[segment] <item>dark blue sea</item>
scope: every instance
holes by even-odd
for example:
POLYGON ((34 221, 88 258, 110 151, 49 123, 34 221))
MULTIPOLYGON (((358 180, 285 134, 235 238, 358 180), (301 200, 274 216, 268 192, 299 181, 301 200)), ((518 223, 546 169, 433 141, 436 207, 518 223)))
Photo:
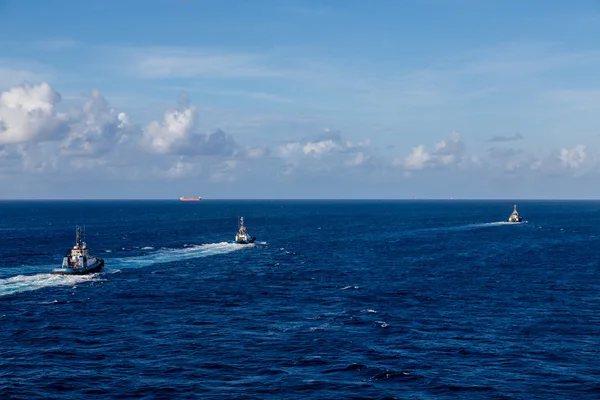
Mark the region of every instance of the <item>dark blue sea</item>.
POLYGON ((523 399, 599 399, 600 392, 600 202, 518 202, 524 224, 504 224, 514 205, 508 201, 204 201, 198 202, 160 201, 48 201, 0 202, 0 399, 523 399), (75 241, 75 224, 84 225, 89 250, 105 259, 105 269, 99 274, 77 277, 49 275, 75 241), (252 245, 232 244, 239 216, 244 216, 248 230, 258 241, 252 245))

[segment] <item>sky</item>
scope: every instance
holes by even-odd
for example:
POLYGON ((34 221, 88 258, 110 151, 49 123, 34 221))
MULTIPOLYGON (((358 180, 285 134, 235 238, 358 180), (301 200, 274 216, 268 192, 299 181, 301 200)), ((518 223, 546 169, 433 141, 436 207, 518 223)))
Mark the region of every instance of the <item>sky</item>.
POLYGON ((206 199, 321 198, 378 199, 449 198, 600 198, 600 63, 600 3, 596 0, 563 1, 471 0, 320 0, 150 0, 146 2, 80 1, 0 0, 0 199, 175 199, 181 196, 201 196, 206 199))

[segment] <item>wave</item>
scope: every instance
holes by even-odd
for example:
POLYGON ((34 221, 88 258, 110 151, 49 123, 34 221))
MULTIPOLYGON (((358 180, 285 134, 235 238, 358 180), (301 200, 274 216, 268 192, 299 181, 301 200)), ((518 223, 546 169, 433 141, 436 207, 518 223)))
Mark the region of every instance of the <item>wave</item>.
MULTIPOLYGON (((225 242, 208 244, 194 245, 183 248, 175 249, 171 248, 163 249, 145 255, 116 258, 105 258, 105 271, 110 272, 116 272, 123 269, 132 268, 140 268, 156 264, 180 261, 228 253, 250 247, 254 245, 242 245, 225 242)), ((18 275, 0 280, 0 296, 41 289, 46 287, 61 286, 69 286, 92 280, 100 274, 95 274, 75 276, 61 275, 53 275, 49 273, 39 273, 32 275, 22 275, 25 273, 43 270, 48 271, 54 267, 50 266, 24 266, 17 271, 18 275)))

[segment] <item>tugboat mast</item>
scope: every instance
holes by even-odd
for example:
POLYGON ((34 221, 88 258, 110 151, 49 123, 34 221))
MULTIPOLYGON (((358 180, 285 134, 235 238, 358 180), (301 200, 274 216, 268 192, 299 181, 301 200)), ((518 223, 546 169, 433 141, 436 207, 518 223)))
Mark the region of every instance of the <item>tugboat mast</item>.
POLYGON ((81 227, 77 226, 76 229, 76 244, 77 246, 81 246, 82 238, 82 234, 81 227))

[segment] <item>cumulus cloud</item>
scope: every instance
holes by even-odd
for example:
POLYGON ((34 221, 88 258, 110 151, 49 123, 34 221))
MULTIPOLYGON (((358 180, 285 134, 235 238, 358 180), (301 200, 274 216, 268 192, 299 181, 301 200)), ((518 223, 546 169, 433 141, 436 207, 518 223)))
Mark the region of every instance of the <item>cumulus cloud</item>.
POLYGON ((511 147, 503 147, 495 146, 488 149, 487 154, 489 156, 482 160, 482 164, 487 170, 486 174, 491 175, 498 175, 506 177, 516 177, 539 172, 544 168, 546 169, 552 167, 548 159, 541 151, 535 152, 525 150, 511 147))
POLYGON ((60 140, 69 130, 69 117, 65 114, 56 112, 55 107, 61 100, 60 94, 52 89, 47 83, 31 85, 27 83, 0 94, 0 144, 22 143, 40 141, 60 140))
POLYGON ((425 151, 424 145, 418 145, 412 149, 411 153, 406 158, 402 159, 396 158, 393 162, 394 166, 402 166, 406 169, 411 170, 419 170, 423 169, 428 166, 433 157, 425 151))
POLYGON ((369 139, 355 143, 348 140, 344 140, 340 132, 328 130, 327 128, 324 133, 314 140, 310 140, 285 143, 277 147, 277 152, 280 157, 287 158, 297 155, 319 157, 331 153, 354 153, 363 151, 368 148, 371 144, 369 139))
POLYGON ((98 90, 93 90, 80 109, 73 112, 70 132, 67 138, 62 142, 61 147, 62 153, 68 155, 93 156, 99 156, 105 154, 113 149, 122 141, 127 139, 126 131, 129 126, 127 115, 122 112, 118 112, 109 106, 106 100, 98 90))
POLYGON ((419 145, 414 147, 409 155, 404 158, 397 158, 393 160, 393 165, 402 167, 406 170, 422 170, 428 168, 434 168, 455 165, 461 162, 464 151, 464 144, 457 132, 453 132, 449 140, 442 140, 436 143, 432 152, 427 152, 424 145, 419 145))
POLYGON ((275 147, 274 152, 275 157, 280 161, 279 176, 289 176, 298 173, 316 174, 331 173, 342 168, 363 166, 370 163, 372 159, 370 152, 371 143, 369 139, 357 142, 351 141, 343 138, 340 132, 326 129, 322 134, 313 139, 286 142, 275 147))
MULTIPOLYGON (((106 167, 108 159, 99 159, 117 148, 119 144, 127 139, 127 134, 136 134, 135 129, 129 124, 127 115, 111 108, 98 90, 92 91, 90 95, 67 112, 56 112, 57 105, 61 100, 61 96, 47 83, 32 85, 27 83, 0 94, 0 146, 3 160, 10 158, 20 163, 20 170, 26 172, 46 172, 57 171, 61 168, 70 173, 77 170, 106 167)), ((6 162, 0 162, 0 167, 4 170, 15 168, 6 162)))
POLYGON ((144 128, 143 139, 147 149, 157 154, 194 155, 232 155, 238 146, 231 136, 219 129, 211 133, 201 134, 196 131, 197 111, 195 107, 190 105, 186 94, 181 96, 179 108, 165 112, 162 122, 153 121, 144 128))
POLYGON ((521 133, 516 133, 516 134, 508 136, 501 136, 503 135, 498 136, 494 136, 487 141, 491 142, 503 142, 516 141, 524 139, 524 138, 521 133))
POLYGON ((0 153, 0 161, 6 161, 0 164, 4 170, 15 172, 42 173, 56 171, 59 165, 59 157, 56 153, 53 147, 31 143, 21 143, 13 145, 7 145, 4 150, 0 153))
POLYGON ((586 161, 587 156, 586 153, 586 149, 584 145, 578 145, 570 149, 564 148, 560 151, 559 159, 562 165, 567 168, 571 168, 575 169, 581 167, 586 161))
POLYGON ((282 141, 276 144, 251 140, 251 146, 245 146, 223 130, 217 129, 208 133, 200 132, 198 110, 185 94, 180 97, 178 105, 142 128, 132 122, 126 113, 111 106, 98 90, 93 90, 79 102, 62 105, 60 94, 46 83, 36 85, 24 84, 0 94, 0 178, 4 182, 18 176, 33 176, 42 183, 41 173, 53 178, 47 182, 68 182, 81 177, 87 180, 102 176, 127 181, 161 179, 174 181, 188 179, 225 184, 229 182, 309 182, 313 180, 332 181, 344 176, 351 176, 353 180, 371 182, 375 179, 396 179, 399 166, 406 176, 424 170, 460 167, 460 171, 468 171, 468 166, 486 176, 521 177, 536 179, 541 176, 574 176, 586 174, 594 165, 594 152, 581 144, 573 147, 532 151, 509 146, 523 137, 519 134, 488 139, 494 144, 481 154, 465 154, 465 144, 458 133, 429 145, 419 144, 390 163, 383 148, 372 147, 369 139, 356 141, 350 140, 337 131, 325 130, 322 134, 298 140, 282 141))

